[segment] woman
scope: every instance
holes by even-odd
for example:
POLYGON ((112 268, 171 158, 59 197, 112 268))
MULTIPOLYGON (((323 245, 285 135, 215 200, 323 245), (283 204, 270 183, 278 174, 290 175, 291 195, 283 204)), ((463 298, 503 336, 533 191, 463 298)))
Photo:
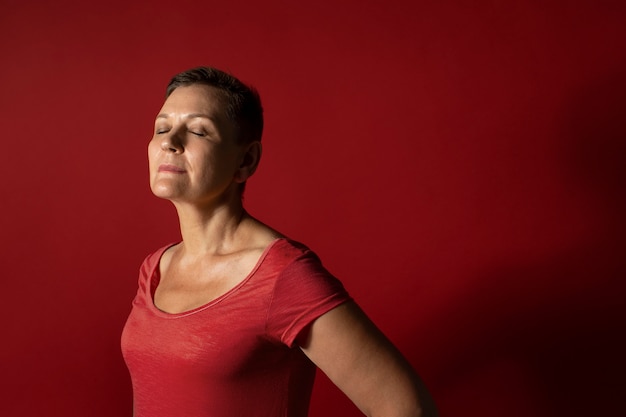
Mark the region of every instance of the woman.
POLYGON ((141 267, 138 292, 122 336, 123 353, 131 374, 134 393, 134 413, 136 417, 306 416, 316 365, 368 416, 430 416, 428 397, 410 366, 349 297, 341 283, 325 270, 314 253, 250 216, 242 206, 242 194, 247 179, 255 172, 261 156, 262 108, 256 92, 230 75, 212 68, 197 68, 176 75, 169 84, 164 105, 156 118, 154 135, 148 147, 151 189, 156 196, 172 201, 178 213, 182 241, 160 249, 148 256, 141 267))

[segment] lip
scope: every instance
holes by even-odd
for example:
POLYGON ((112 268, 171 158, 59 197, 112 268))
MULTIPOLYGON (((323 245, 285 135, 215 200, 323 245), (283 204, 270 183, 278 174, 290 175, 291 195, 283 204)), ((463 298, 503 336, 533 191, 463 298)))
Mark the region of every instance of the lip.
POLYGON ((184 173, 187 171, 186 170, 175 165, 169 164, 161 164, 158 168, 158 172, 180 173, 184 173))

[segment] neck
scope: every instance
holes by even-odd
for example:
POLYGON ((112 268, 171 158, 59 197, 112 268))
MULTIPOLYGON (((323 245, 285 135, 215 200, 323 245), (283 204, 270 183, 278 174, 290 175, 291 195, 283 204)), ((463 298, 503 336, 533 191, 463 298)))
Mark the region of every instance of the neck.
POLYGON ((229 204, 210 207, 198 207, 190 204, 174 203, 178 214, 182 239, 182 249, 184 254, 194 256, 208 254, 218 254, 236 250, 236 243, 239 237, 243 232, 241 226, 250 218, 244 209, 240 199, 229 204))

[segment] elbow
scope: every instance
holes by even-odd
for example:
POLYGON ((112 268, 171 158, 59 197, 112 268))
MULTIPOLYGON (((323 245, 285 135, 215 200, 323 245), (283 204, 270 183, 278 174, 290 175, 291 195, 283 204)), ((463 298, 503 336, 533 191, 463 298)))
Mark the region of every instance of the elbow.
POLYGON ((438 417, 439 415, 434 402, 427 392, 421 392, 419 397, 414 399, 414 401, 407 401, 404 407, 395 410, 389 414, 383 414, 387 416, 391 415, 395 417, 438 417))
POLYGON ((433 407, 428 407, 418 406, 405 413, 398 414, 397 417, 438 417, 437 410, 433 407))
POLYGON ((364 413, 368 416, 373 417, 438 417, 438 412, 432 401, 426 401, 422 403, 407 404, 403 407, 393 406, 383 411, 378 412, 364 413))
POLYGON ((416 408, 415 412, 410 415, 417 417, 439 417, 439 414, 434 402, 428 395, 427 398, 423 398, 419 405, 416 408))
POLYGON ((412 414, 411 415, 415 417, 438 417, 438 415, 437 411, 433 408, 427 409, 420 407, 412 414))

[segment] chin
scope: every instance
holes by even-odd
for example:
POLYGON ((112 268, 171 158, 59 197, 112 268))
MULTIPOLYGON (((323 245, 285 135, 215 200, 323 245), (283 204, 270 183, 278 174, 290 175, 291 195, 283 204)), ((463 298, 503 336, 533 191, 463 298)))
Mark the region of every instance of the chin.
POLYGON ((176 198, 180 193, 177 192, 170 187, 166 187, 161 185, 152 185, 151 190, 153 194, 154 195, 159 198, 166 199, 170 200, 176 198))

